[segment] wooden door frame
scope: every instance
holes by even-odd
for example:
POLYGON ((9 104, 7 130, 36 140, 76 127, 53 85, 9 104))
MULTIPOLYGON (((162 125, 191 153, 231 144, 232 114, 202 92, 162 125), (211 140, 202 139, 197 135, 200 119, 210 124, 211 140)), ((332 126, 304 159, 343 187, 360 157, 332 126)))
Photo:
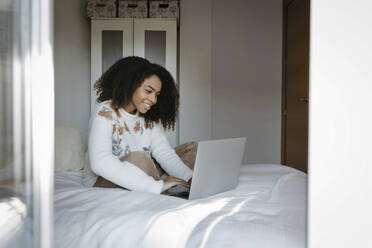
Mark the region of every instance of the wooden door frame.
MULTIPOLYGON (((287 10, 288 6, 295 0, 283 0, 282 21, 282 77, 282 92, 281 115, 281 126, 282 124, 281 131, 281 164, 284 165, 286 164, 286 122, 287 118, 286 107, 286 55, 286 47, 287 41, 286 43, 287 25, 287 10)), ((308 61, 308 65, 310 66, 310 61, 308 61)), ((310 25, 310 21, 309 19, 308 25, 310 25)), ((310 46, 309 48, 309 55, 310 53, 310 46)), ((310 32, 309 34, 309 40, 310 38, 310 32)), ((310 45, 310 39, 309 41, 309 47, 310 45)), ((310 26, 309 28, 309 33, 310 31, 310 26)), ((310 2, 311 5, 311 0, 309 0, 310 2)), ((310 19, 310 14, 309 17, 310 19)))
POLYGON ((287 9, 288 5, 294 0, 283 0, 282 21, 282 91, 281 112, 281 164, 284 165, 286 164, 286 109, 286 65, 285 67, 286 61, 286 47, 287 17, 287 9))

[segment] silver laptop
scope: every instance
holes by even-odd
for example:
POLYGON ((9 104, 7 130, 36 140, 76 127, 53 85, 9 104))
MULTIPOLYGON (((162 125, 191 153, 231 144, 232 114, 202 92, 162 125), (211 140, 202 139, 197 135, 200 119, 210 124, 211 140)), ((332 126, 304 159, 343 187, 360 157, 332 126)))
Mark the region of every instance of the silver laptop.
POLYGON ((168 190, 166 194, 179 197, 185 198, 190 200, 207 197, 219 193, 234 189, 237 185, 245 147, 246 138, 234 138, 230 139, 226 139, 203 141, 199 142, 197 152, 194 168, 192 183, 190 189, 183 186, 177 186, 168 190))

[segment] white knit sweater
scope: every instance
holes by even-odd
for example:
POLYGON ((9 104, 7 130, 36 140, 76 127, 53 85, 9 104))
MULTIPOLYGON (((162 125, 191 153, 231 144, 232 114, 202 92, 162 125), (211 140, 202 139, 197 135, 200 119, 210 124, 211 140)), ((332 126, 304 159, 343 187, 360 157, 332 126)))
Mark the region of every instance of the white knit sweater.
POLYGON ((192 176, 192 170, 187 167, 178 156, 169 144, 161 124, 155 124, 152 128, 146 127, 143 117, 138 116, 138 113, 133 115, 121 108, 117 114, 111 107, 110 101, 105 101, 97 106, 95 113, 92 117, 89 139, 89 158, 92 171, 97 175, 101 176, 110 181, 127 189, 151 192, 159 194, 163 186, 163 180, 158 181, 153 178, 134 165, 128 162, 122 162, 118 159, 131 152, 138 151, 146 151, 154 158, 169 175, 188 181, 192 176))

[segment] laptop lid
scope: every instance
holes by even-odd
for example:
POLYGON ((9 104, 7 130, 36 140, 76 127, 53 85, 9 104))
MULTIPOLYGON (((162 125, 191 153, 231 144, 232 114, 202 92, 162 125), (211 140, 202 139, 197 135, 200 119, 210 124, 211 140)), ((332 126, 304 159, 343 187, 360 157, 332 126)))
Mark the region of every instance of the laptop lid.
POLYGON ((206 197, 229 190, 234 189, 237 185, 245 147, 246 137, 238 138, 202 141, 198 143, 198 148, 195 162, 192 182, 189 196, 189 200, 206 197))

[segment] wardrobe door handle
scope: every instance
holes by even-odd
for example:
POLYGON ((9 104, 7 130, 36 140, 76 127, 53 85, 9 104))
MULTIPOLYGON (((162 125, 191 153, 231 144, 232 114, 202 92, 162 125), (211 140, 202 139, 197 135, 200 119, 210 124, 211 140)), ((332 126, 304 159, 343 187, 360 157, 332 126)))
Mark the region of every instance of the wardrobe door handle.
POLYGON ((299 98, 300 103, 301 102, 308 103, 309 102, 309 98, 303 97, 304 98, 299 98))

